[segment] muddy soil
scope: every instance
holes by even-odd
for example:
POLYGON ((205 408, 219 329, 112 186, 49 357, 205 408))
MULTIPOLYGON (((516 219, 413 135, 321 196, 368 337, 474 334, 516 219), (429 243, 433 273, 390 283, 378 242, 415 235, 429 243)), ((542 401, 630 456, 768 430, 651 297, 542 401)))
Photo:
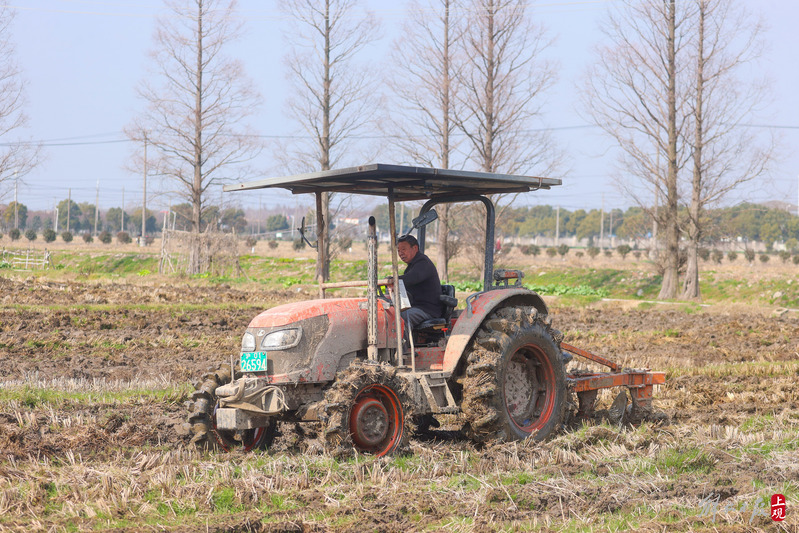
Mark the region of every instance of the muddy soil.
MULTIPOLYGON (((58 282, 0 277, 4 305, 0 310, 0 347, 3 363, 0 367, 0 382, 71 380, 141 382, 155 379, 176 384, 195 383, 205 373, 238 352, 240 335, 252 317, 271 305, 304 297, 292 292, 249 291, 224 285, 156 284, 58 282)), ((554 325, 565 333, 565 341, 617 361, 628 367, 662 369, 688 366, 699 369, 707 365, 753 361, 775 362, 799 359, 799 316, 795 313, 775 314, 748 308, 706 309, 696 313, 665 306, 643 310, 614 302, 585 308, 560 307, 556 302, 550 305, 554 325)), ((774 393, 773 383, 756 377, 738 376, 721 383, 700 375, 670 380, 664 391, 678 390, 691 398, 689 404, 668 414, 677 418, 699 418, 708 423, 723 423, 752 412, 752 404, 727 405, 725 390, 774 393)), ((157 414, 170 420, 168 428, 182 422, 184 413, 175 408, 174 412, 157 414)), ((145 442, 159 439, 151 423, 141 423, 145 442)), ((577 357, 570 368, 591 367, 577 357)), ((759 403, 758 409, 780 409, 759 403)), ((131 412, 133 419, 149 415, 131 412)), ((159 437, 169 441, 174 435, 159 437)))
MULTIPOLYGON (((17 461, 75 453, 101 458, 131 447, 186 446, 190 437, 185 421, 190 383, 238 351, 241 333, 254 315, 274 304, 304 297, 295 293, 267 293, 223 286, 159 285, 120 283, 57 282, 0 277, 0 387, 28 382, 33 386, 123 390, 175 384, 179 392, 158 401, 156 410, 146 395, 84 402, 69 400, 54 405, 35 396, 0 406, 0 449, 3 457, 17 461)), ((657 406, 670 417, 669 436, 701 427, 739 426, 758 413, 776 420, 796 419, 799 412, 799 392, 794 385, 799 375, 799 315, 738 307, 692 311, 666 306, 644 309, 608 302, 585 308, 565 308, 552 303, 553 325, 565 332, 567 342, 622 362, 626 366, 670 370, 686 368, 657 392, 657 406), (739 374, 727 367, 743 362, 792 364, 790 372, 739 374)), ((415 449, 437 446, 446 455, 467 449, 491 462, 492 446, 477 450, 457 433, 458 418, 447 418, 441 432, 412 442, 415 449)), ((741 464, 721 455, 713 475, 717 485, 739 490, 755 478, 764 481, 764 463, 741 464)), ((380 518, 366 524, 376 530, 414 529, 400 503, 387 507, 367 499, 351 512, 381 510, 380 518)), ((276 448, 294 453, 313 451, 314 427, 299 430, 284 425, 276 448)), ((582 513, 615 511, 635 504, 635 494, 623 502, 603 494, 579 494, 582 513)), ((584 475, 586 469, 562 461, 551 471, 560 478, 584 475)), ((540 496, 528 508, 553 509, 559 504, 560 496, 540 496)), ((504 523, 528 519, 528 514, 508 512, 504 523)), ((491 517, 480 517, 474 530, 490 529, 491 517)), ((628 445, 650 451, 657 442, 635 442, 628 445)), ((701 498, 700 489, 691 489, 689 496, 701 498)), ((785 481, 774 472, 774 484, 785 481)), ((420 506, 419 502, 404 502, 404 506, 420 506)), ((313 501, 310 489, 301 494, 313 501)), ((686 488, 674 487, 667 490, 686 492, 686 488)), ((576 360, 572 368, 587 366, 576 360)), ((510 453, 502 447, 499 455, 510 453)))

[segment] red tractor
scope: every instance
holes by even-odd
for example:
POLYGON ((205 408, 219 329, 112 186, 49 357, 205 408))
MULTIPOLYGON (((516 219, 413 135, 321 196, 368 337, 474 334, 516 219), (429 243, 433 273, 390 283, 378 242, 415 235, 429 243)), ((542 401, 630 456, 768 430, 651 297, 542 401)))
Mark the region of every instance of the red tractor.
POLYGON ((625 414, 635 420, 651 411, 653 385, 664 383, 664 373, 619 368, 617 364, 564 343, 562 334, 552 327, 546 304, 540 296, 522 285, 523 273, 517 270, 494 270, 494 207, 488 195, 547 189, 562 183, 556 179, 376 164, 258 181, 226 187, 226 191, 278 187, 317 195, 317 238, 324 238, 320 196, 324 192, 386 196, 388 200, 392 257, 393 283, 378 282, 375 219, 369 225, 367 280, 320 284, 321 299, 281 305, 262 312, 252 320, 243 335, 240 354, 205 376, 193 396, 193 411, 189 417, 196 444, 212 448, 253 450, 271 446, 278 421, 321 422, 324 445, 333 450, 352 449, 381 456, 403 449, 415 425, 435 422, 434 415, 462 413, 468 433, 475 441, 544 439, 560 429, 571 406, 576 406, 575 417, 592 417, 598 389, 619 386, 629 389, 632 401, 625 414), (436 219, 435 204, 458 202, 482 202, 486 209, 483 290, 467 296, 464 309, 458 309, 453 285, 441 285, 441 317, 426 321, 410 332, 408 349, 403 348, 404 325, 397 310, 400 306, 399 291, 384 294, 384 286, 398 287, 398 266, 394 220, 395 202, 426 200, 414 222, 421 252, 425 245, 425 225, 436 219), (610 368, 608 372, 569 374, 565 368, 573 353, 610 368), (340 287, 366 287, 365 298, 324 298, 326 290, 340 287))

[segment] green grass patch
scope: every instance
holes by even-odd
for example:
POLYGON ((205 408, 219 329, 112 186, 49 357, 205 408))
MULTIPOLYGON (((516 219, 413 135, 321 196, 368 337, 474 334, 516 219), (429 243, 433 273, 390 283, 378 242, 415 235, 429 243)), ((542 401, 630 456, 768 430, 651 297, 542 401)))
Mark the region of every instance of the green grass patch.
POLYGON ((102 277, 109 274, 128 275, 139 275, 144 271, 151 272, 158 271, 159 256, 154 253, 150 254, 141 253, 99 252, 81 252, 59 251, 53 254, 60 268, 67 271, 73 271, 86 277, 102 277))
POLYGON ((795 436, 790 438, 778 439, 767 439, 761 442, 751 444, 747 445, 742 448, 743 452, 767 458, 771 458, 776 454, 788 452, 794 452, 799 449, 799 436, 795 436))
POLYGON ((665 450, 659 454, 654 464, 657 469, 669 475, 677 475, 695 473, 707 474, 715 468, 715 460, 702 449, 694 447, 690 447, 683 449, 669 449, 665 450))
POLYGON ((757 432, 772 428, 774 424, 774 418, 773 414, 766 414, 764 415, 755 415, 750 417, 741 424, 740 429, 743 432, 757 432))
POLYGON ((300 508, 299 503, 285 495, 274 493, 269 495, 268 500, 263 501, 259 507, 261 511, 268 514, 269 513, 292 510, 300 508))
POLYGON ((504 485, 512 486, 519 485, 524 485, 537 482, 539 481, 539 478, 530 472, 521 472, 508 476, 502 477, 500 481, 504 485))
POLYGON ((70 405, 101 404, 140 403, 145 402, 172 403, 185 401, 194 389, 188 382, 161 389, 129 389, 117 391, 86 391, 76 392, 36 387, 28 385, 18 386, 5 386, 0 389, 0 402, 16 401, 29 408, 36 408, 42 406, 64 407, 70 405))
POLYGON ((211 497, 211 501, 215 512, 220 513, 238 512, 244 508, 237 496, 234 488, 230 487, 226 487, 214 491, 211 497))
POLYGON ((600 287, 596 288, 591 286, 582 284, 578 285, 555 284, 541 285, 525 285, 525 287, 539 294, 545 295, 560 296, 568 295, 571 296, 592 296, 602 298, 607 298, 610 294, 607 289, 600 287))
POLYGON ((458 489, 468 490, 472 491, 477 490, 482 486, 479 480, 472 476, 461 474, 452 475, 447 482, 447 486, 451 488, 458 489))

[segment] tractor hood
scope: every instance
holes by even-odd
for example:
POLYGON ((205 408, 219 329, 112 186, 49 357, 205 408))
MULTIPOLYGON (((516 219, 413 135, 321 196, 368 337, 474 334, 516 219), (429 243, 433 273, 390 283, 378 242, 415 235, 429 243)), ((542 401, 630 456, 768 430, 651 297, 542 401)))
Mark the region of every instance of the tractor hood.
MULTIPOLYGON (((345 368, 361 352, 364 357, 367 346, 367 298, 339 298, 314 300, 281 305, 264 311, 251 321, 245 334, 260 340, 267 338, 270 333, 293 327, 301 332, 294 345, 272 350, 266 349, 269 353, 268 374, 273 382, 325 382, 333 380, 337 371, 345 368)), ((378 348, 396 348, 396 333, 393 307, 380 299, 378 306, 378 348)))
POLYGON ((321 299, 285 304, 271 308, 259 314, 250 322, 249 327, 254 328, 275 327, 288 325, 306 319, 324 315, 338 317, 338 321, 354 321, 353 325, 362 324, 365 332, 366 308, 366 298, 340 298, 336 299, 321 299))

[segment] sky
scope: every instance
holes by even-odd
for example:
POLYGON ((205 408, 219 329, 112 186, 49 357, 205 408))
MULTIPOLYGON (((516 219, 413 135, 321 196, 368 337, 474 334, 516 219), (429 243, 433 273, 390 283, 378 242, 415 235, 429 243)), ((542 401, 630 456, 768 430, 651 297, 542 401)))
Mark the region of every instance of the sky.
MULTIPOLYGON (((73 201, 94 203, 98 188, 100 210, 122 206, 123 196, 127 212, 142 204, 143 177, 127 169, 131 155, 142 147, 127 140, 122 131, 145 106, 136 94, 136 87, 145 79, 157 17, 167 13, 161 0, 29 0, 6 4, 17 13, 13 28, 17 57, 27 84, 29 126, 23 134, 44 144, 44 160, 18 184, 19 201, 33 210, 50 208, 70 193, 73 201)), ((547 93, 543 120, 567 155, 562 187, 527 195, 526 203, 558 205, 566 209, 625 208, 633 203, 615 188, 612 178, 616 170, 612 143, 581 114, 578 89, 595 47, 603 41, 599 25, 617 0, 544 0, 534 3, 531 15, 546 27, 555 41, 546 53, 557 62, 558 83, 547 93)), ((729 202, 781 200, 795 205, 799 200, 799 58, 798 0, 742 0, 748 9, 763 17, 767 50, 752 74, 769 78, 770 94, 753 124, 759 131, 776 133, 780 140, 780 157, 773 165, 769 177, 738 191, 729 202)), ((241 59, 265 101, 252 123, 261 135, 278 138, 294 131, 283 109, 288 89, 283 62, 286 50, 280 31, 285 21, 273 0, 239 0, 239 13, 247 25, 244 37, 232 46, 229 53, 241 59)), ((365 51, 364 61, 378 72, 385 64, 386 54, 405 17, 405 0, 368 0, 367 5, 382 23, 382 38, 365 51)), ((271 190, 251 194, 216 192, 225 204, 251 208, 282 208, 312 203, 311 199, 271 190)), ((165 184, 148 183, 148 209, 161 210, 178 201, 165 184)), ((284 175, 268 148, 256 162, 264 175, 284 175)), ((394 163, 380 158, 352 163, 394 163)), ((0 202, 14 200, 6 195, 0 202)))

